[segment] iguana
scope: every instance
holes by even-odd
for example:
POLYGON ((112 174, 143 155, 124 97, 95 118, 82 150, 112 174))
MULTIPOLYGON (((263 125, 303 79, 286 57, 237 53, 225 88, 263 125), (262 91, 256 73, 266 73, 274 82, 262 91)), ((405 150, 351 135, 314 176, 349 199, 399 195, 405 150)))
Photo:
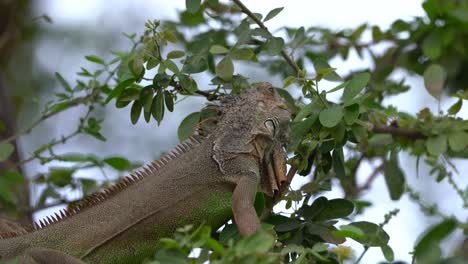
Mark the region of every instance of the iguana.
POLYGON ((159 238, 172 235, 176 228, 188 224, 198 225, 204 223, 216 229, 223 225, 233 215, 241 235, 245 236, 253 233, 261 227, 253 205, 257 188, 269 195, 277 191, 286 179, 286 161, 284 145, 288 140, 288 124, 290 120, 290 112, 271 84, 264 82, 240 95, 231 95, 223 98, 219 107, 220 113, 217 123, 206 136, 194 135, 159 160, 154 162, 131 174, 118 184, 90 196, 77 205, 39 222, 32 231, 4 221, 0 227, 0 231, 11 231, 0 235, 0 260, 9 260, 19 256, 21 263, 98 263, 139 262, 151 255, 159 238))

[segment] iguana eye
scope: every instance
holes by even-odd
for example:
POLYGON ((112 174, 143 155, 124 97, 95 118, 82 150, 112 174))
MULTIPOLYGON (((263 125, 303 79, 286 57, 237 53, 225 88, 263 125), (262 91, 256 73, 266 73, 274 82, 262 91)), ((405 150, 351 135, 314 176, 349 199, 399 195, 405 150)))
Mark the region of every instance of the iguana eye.
POLYGON ((276 127, 275 120, 271 118, 267 119, 264 123, 265 126, 274 137, 276 133, 276 127))

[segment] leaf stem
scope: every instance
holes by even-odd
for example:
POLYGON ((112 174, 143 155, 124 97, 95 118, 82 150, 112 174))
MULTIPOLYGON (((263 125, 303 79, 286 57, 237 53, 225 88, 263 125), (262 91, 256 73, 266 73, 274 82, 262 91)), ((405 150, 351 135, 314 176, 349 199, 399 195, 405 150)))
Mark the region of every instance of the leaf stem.
MULTIPOLYGON (((259 18, 254 15, 240 0, 233 0, 234 3, 240 8, 242 12, 252 19, 258 26, 266 31, 269 35, 273 36, 273 35, 259 18)), ((291 67, 294 71, 297 76, 301 71, 299 67, 294 61, 286 52, 283 48, 280 54, 291 67)))
POLYGON ((363 257, 367 252, 369 248, 368 246, 364 246, 364 250, 354 264, 358 264, 362 259, 363 257))

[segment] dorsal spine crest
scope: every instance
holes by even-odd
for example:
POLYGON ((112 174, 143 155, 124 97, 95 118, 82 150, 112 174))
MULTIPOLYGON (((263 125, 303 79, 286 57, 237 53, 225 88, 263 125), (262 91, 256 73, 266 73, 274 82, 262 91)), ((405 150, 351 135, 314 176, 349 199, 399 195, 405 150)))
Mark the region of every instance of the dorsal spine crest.
POLYGON ((23 226, 24 230, 13 232, 8 232, 0 233, 0 239, 6 239, 22 235, 36 231, 62 221, 79 213, 84 209, 89 208, 106 200, 117 193, 123 190, 128 186, 133 184, 151 175, 160 170, 171 161, 179 157, 185 153, 201 144, 203 137, 197 135, 193 135, 186 140, 180 143, 171 151, 167 153, 158 160, 156 160, 134 171, 127 176, 123 178, 118 182, 102 190, 90 195, 69 208, 63 209, 54 215, 48 216, 35 222, 30 226, 23 226))

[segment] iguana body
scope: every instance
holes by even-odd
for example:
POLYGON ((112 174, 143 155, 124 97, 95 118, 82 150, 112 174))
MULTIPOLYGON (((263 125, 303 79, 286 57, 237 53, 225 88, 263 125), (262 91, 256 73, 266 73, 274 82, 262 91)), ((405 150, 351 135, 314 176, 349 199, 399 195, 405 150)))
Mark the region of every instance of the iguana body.
POLYGON ((32 232, 20 231, 24 234, 0 240, 0 260, 6 260, 20 256, 23 263, 50 263, 56 261, 63 263, 80 263, 80 260, 91 263, 137 262, 152 255, 158 238, 172 235, 176 228, 188 224, 198 225, 204 223, 217 229, 233 215, 242 235, 248 235, 256 231, 260 225, 253 206, 253 199, 260 181, 265 192, 269 193, 278 188, 284 178, 285 166, 281 143, 285 140, 284 135, 289 118, 289 113, 276 93, 269 83, 262 83, 255 89, 250 90, 242 96, 232 96, 225 100, 221 107, 221 116, 215 130, 206 137, 193 137, 188 141, 179 144, 177 148, 163 158, 128 177, 121 183, 100 193, 93 195, 60 220, 32 232))

